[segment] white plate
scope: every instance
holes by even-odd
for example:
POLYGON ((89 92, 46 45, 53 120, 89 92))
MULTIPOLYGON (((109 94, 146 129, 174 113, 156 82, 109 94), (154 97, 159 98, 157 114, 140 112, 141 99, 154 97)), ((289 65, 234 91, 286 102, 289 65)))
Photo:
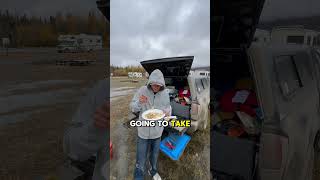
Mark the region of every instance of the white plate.
POLYGON ((165 116, 165 114, 162 110, 158 109, 150 109, 148 110, 144 112, 143 111, 142 117, 143 119, 148 120, 159 120, 164 118, 165 116), (154 113, 152 112, 157 113, 162 113, 162 116, 160 118, 154 119, 149 119, 145 117, 147 115, 145 114, 154 113))

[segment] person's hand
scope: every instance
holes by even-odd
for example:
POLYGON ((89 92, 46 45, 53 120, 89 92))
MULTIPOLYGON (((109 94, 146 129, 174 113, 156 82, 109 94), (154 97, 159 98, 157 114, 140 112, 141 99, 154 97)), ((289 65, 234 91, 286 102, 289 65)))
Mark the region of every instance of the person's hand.
POLYGON ((107 100, 101 107, 97 108, 97 109, 94 114, 94 123, 96 127, 101 129, 105 129, 109 128, 110 119, 109 115, 108 111, 109 113, 109 103, 107 100))
POLYGON ((139 97, 139 102, 142 104, 147 103, 148 98, 146 96, 142 95, 139 97))

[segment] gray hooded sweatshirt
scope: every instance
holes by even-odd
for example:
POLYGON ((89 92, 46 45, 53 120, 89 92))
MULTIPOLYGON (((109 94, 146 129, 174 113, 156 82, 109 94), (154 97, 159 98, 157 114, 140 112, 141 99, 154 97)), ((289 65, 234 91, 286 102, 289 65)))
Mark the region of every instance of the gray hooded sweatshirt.
MULTIPOLYGON (((164 90, 165 88, 165 82, 164 77, 162 73, 159 69, 156 69, 150 74, 149 79, 146 86, 141 87, 134 96, 131 102, 130 106, 132 110, 132 112, 137 113, 139 112, 139 120, 143 122, 142 113, 147 110, 152 108, 152 106, 156 109, 160 109, 164 111, 165 113, 168 112, 170 116, 171 112, 170 100, 168 92, 164 90), (151 83, 155 83, 163 85, 162 86, 159 92, 155 93, 153 91, 151 88, 151 83), (144 104, 139 103, 139 98, 142 94, 148 98, 148 102, 144 104)), ((155 139, 161 137, 163 131, 163 127, 158 126, 158 122, 155 127, 138 127, 138 136, 143 139, 155 139)))

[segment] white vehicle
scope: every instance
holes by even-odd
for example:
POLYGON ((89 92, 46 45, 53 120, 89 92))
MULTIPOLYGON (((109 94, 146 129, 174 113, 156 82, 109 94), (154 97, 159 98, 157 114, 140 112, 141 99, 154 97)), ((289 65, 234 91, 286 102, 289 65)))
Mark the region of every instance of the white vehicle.
POLYGON ((138 72, 128 72, 128 77, 131 78, 142 78, 142 73, 138 72))
POLYGON ((88 52, 96 50, 102 49, 102 37, 97 35, 93 35, 82 34, 78 35, 60 35, 58 38, 58 44, 57 48, 58 52, 88 52))
POLYGON ((312 30, 306 29, 302 26, 289 26, 285 27, 276 27, 272 29, 271 36, 271 42, 274 44, 296 44, 312 46, 314 47, 319 45, 319 40, 320 32, 319 32, 312 30))
POLYGON ((209 108, 210 98, 210 82, 207 77, 195 76, 189 76, 189 72, 191 68, 194 57, 192 56, 184 56, 180 57, 172 57, 149 60, 144 61, 140 62, 144 69, 149 73, 150 73, 156 69, 158 69, 163 73, 165 80, 166 86, 169 92, 172 111, 172 115, 179 117, 183 119, 191 119, 191 127, 179 127, 176 129, 180 132, 186 132, 192 133, 198 130, 203 130, 207 128, 208 122, 210 118, 209 108), (176 101, 177 92, 182 89, 190 91, 190 96, 189 103, 185 104, 180 104, 182 103, 176 101))

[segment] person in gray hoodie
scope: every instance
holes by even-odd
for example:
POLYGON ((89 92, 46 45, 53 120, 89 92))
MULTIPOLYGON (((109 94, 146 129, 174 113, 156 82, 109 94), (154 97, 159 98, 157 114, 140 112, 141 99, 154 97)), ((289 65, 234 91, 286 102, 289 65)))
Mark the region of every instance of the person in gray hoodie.
MULTIPOLYGON (((163 110, 168 117, 171 113, 170 99, 168 92, 164 90, 165 88, 165 82, 164 77, 162 73, 158 68, 150 74, 149 79, 146 86, 141 87, 136 93, 133 98, 130 105, 133 113, 139 113, 139 120, 143 122, 142 113, 145 111, 152 108, 163 110)), ((161 136, 164 128, 159 126, 157 122, 155 127, 138 127, 137 148, 137 152, 135 169, 134 176, 135 180, 143 180, 145 173, 145 165, 147 160, 149 160, 151 167, 149 171, 149 175, 153 177, 154 180, 161 180, 157 170, 157 162, 160 146, 161 136), (149 157, 146 156, 149 154, 149 157)))

